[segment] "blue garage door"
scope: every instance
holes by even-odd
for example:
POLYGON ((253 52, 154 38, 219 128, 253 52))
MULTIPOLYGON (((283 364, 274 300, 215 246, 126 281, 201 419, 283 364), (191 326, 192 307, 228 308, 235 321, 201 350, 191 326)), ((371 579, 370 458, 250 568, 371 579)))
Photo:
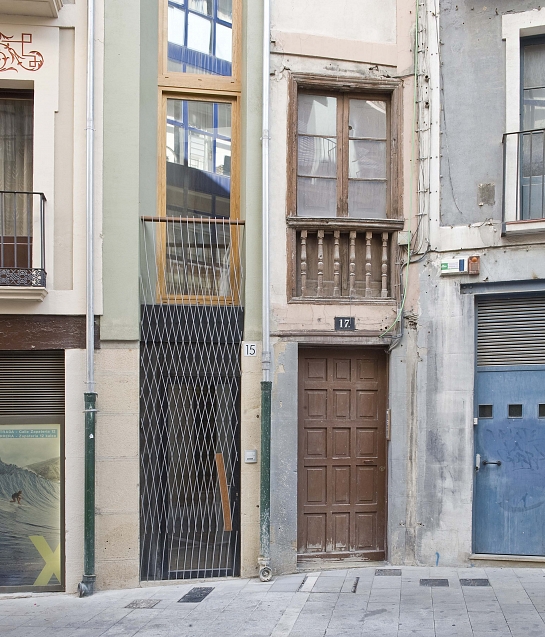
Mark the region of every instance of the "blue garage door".
POLYGON ((479 553, 514 555, 545 555, 545 297, 519 297, 481 299, 477 306, 477 359, 476 382, 475 473, 474 525, 474 552, 479 553))

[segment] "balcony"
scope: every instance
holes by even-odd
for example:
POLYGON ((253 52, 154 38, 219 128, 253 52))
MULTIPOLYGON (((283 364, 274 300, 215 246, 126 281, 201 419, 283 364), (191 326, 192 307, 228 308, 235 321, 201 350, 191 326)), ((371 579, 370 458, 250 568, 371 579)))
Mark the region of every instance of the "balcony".
POLYGON ((364 220, 343 218, 327 219, 313 219, 298 217, 289 217, 286 222, 291 231, 292 260, 295 270, 292 274, 292 301, 332 303, 362 301, 391 300, 395 298, 396 279, 393 234, 403 228, 403 220, 386 219, 382 220, 364 220))
POLYGON ((504 227, 507 232, 531 232, 545 229, 545 128, 503 134, 503 160, 504 164, 503 187, 503 215, 504 227))
POLYGON ((242 268, 241 264, 244 221, 205 217, 185 218, 162 216, 158 217, 142 217, 141 252, 141 297, 144 305, 201 305, 239 307, 243 305, 242 298, 242 268))
POLYGON ((43 300, 46 294, 45 247, 45 199, 44 193, 7 191, 0 191, 0 298, 11 298, 31 300, 43 300))
POLYGON ((33 16, 57 18, 58 13, 63 6, 63 0, 0 0, 0 14, 33 16))

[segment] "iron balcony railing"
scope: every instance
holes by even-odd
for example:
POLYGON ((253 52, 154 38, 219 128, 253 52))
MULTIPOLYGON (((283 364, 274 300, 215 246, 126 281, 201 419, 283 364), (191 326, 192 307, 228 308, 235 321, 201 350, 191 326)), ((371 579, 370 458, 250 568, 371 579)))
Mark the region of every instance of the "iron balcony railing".
POLYGON ((242 248, 244 221, 221 218, 187 218, 164 216, 154 217, 142 216, 141 275, 143 301, 148 304, 217 305, 242 306, 242 248))
POLYGON ((37 287, 45 287, 46 283, 45 258, 45 206, 46 198, 43 192, 0 191, 0 286, 37 287))
POLYGON ((503 134, 503 195, 502 212, 504 221, 529 221, 545 218, 545 128, 507 133, 503 134))

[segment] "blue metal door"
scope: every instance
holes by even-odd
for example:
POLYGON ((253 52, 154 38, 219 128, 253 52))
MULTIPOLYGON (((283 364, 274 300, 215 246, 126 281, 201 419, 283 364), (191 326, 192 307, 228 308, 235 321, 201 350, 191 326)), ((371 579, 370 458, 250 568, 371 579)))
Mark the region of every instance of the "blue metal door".
POLYGON ((480 553, 515 555, 545 555, 545 366, 541 365, 477 368, 476 399, 477 424, 475 428, 475 452, 474 551, 480 553))

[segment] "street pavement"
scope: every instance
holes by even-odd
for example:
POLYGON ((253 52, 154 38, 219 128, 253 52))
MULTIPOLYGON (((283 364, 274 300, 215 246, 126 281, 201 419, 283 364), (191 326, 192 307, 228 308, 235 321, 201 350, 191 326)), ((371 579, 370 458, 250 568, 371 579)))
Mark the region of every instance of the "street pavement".
POLYGON ((279 577, 266 584, 254 579, 233 579, 186 582, 178 585, 147 587, 129 590, 97 592, 94 596, 82 599, 68 594, 0 595, 0 637, 7 637, 296 637, 352 637, 369 635, 384 637, 545 637, 545 569, 475 568, 430 568, 385 566, 379 569, 369 567, 298 574, 279 577), (202 601, 179 601, 189 592, 207 594, 202 601))

